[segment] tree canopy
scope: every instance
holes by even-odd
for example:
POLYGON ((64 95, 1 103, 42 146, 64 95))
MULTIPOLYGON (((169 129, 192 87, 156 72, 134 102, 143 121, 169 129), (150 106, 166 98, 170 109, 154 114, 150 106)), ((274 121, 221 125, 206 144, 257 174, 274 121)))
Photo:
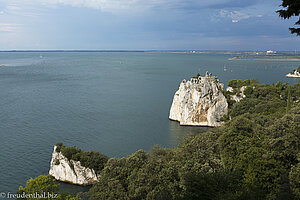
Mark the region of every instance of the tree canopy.
MULTIPOLYGON (((299 16, 300 12, 300 0, 283 0, 281 6, 285 9, 278 10, 277 12, 281 18, 288 19, 292 17, 293 16, 299 16)), ((300 28, 289 28, 292 34, 297 34, 297 36, 300 36, 300 28)), ((296 25, 300 25, 300 17, 299 20, 294 24, 296 25)))
POLYGON ((25 187, 21 186, 19 187, 17 199, 21 199, 34 200, 34 199, 39 200, 50 200, 54 199, 59 200, 79 200, 77 197, 73 196, 68 193, 59 193, 60 188, 59 187, 59 183, 53 178, 49 175, 40 175, 34 179, 30 179, 26 182, 26 186, 25 187))

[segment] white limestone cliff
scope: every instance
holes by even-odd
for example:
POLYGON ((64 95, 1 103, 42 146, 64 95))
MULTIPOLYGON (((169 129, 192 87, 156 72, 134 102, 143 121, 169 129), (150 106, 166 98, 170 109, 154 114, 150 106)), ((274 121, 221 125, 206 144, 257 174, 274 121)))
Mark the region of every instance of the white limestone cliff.
POLYGON ((57 146, 54 146, 54 150, 52 154, 52 157, 50 165, 49 175, 53 176, 55 179, 60 181, 67 182, 74 184, 83 185, 88 185, 92 184, 99 179, 96 173, 93 169, 87 168, 81 165, 80 161, 68 160, 61 152, 57 152, 56 150, 57 146))
POLYGON ((213 127, 221 125, 220 118, 227 114, 228 110, 228 104, 226 98, 222 92, 224 89, 224 85, 219 82, 218 78, 207 73, 204 77, 200 76, 191 78, 190 81, 183 80, 180 84, 179 88, 176 92, 174 96, 172 105, 170 111, 169 119, 179 121, 181 125, 204 126, 211 126, 213 127))
POLYGON ((296 78, 300 78, 300 70, 299 70, 300 67, 298 67, 298 69, 294 70, 285 76, 287 77, 296 78))

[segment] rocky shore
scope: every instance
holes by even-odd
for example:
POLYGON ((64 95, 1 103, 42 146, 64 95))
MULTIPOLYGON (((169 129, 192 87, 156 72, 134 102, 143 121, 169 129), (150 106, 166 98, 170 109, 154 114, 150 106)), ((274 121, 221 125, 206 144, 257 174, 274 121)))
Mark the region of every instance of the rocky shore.
POLYGON ((299 78, 300 78, 300 67, 298 67, 298 69, 293 70, 293 71, 286 75, 286 77, 299 78))

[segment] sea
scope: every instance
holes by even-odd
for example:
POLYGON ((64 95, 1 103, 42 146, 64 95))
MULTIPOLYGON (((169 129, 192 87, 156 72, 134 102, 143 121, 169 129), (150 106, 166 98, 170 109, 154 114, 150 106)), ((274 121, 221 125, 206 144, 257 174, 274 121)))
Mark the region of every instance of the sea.
MULTIPOLYGON (((67 146, 76 146, 86 151, 93 150, 100 152, 110 157, 122 157, 127 156, 140 149, 148 151, 155 145, 163 147, 174 148, 188 135, 200 134, 210 129, 206 127, 195 127, 181 126, 177 123, 168 119, 169 111, 174 94, 183 79, 188 79, 198 73, 204 75, 207 71, 218 77, 220 81, 226 85, 230 79, 258 79, 260 83, 271 84, 278 81, 288 82, 292 84, 299 82, 297 78, 286 78, 285 75, 300 65, 300 61, 250 60, 227 60, 237 55, 233 53, 216 53, 140 52, 0 52, 0 140, 1 144, 0 157, 0 192, 16 193, 20 185, 24 186, 27 180, 43 174, 48 174, 51 156, 54 144, 61 141, 67 146)), ((78 192, 87 188, 62 183, 61 187, 62 191, 78 192)))

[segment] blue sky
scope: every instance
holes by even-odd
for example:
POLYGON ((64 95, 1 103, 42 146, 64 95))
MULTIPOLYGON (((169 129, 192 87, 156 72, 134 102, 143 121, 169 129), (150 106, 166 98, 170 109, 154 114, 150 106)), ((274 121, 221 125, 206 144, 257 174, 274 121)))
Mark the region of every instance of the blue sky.
POLYGON ((171 0, 0 0, 0 49, 89 49, 112 50, 229 50, 295 50, 300 51, 300 38, 290 34, 288 29, 297 19, 284 20, 280 19, 275 11, 280 9, 281 0, 171 0))

